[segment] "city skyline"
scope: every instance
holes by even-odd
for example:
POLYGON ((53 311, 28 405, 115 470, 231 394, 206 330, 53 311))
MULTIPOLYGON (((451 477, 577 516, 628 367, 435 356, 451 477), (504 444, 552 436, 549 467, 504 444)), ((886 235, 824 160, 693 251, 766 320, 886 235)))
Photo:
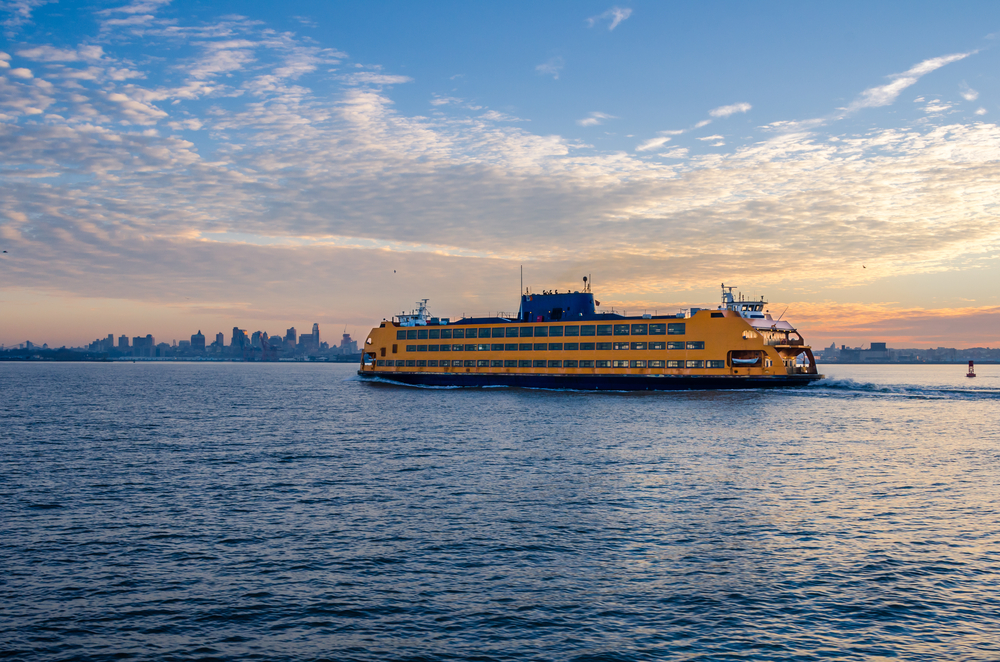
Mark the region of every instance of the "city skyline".
POLYGON ((71 347, 108 332, 186 338, 191 329, 276 329, 290 319, 311 319, 363 339, 368 329, 426 296, 434 313, 455 318, 516 307, 522 264, 527 286, 573 290, 588 273, 605 308, 649 312, 716 305, 721 281, 764 296, 816 346, 877 340, 909 347, 1000 345, 1000 249, 994 181, 1000 170, 1000 107, 997 84, 1000 7, 980 1, 951 6, 912 2, 905 11, 856 2, 833 6, 560 2, 532 5, 274 3, 141 0, 87 4, 27 0, 0 5, 0 249, 0 342, 8 347, 29 339, 71 347))

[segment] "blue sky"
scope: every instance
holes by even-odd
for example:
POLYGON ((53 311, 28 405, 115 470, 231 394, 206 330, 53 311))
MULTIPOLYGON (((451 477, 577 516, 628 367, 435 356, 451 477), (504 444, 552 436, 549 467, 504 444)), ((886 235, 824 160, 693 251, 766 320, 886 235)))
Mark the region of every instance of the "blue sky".
POLYGON ((715 302, 720 281, 733 282, 790 309, 815 344, 887 339, 898 344, 996 344, 1000 316, 996 179, 1000 154, 997 48, 1000 8, 992 3, 933 4, 541 3, 117 2, 81 3, 0 1, 0 239, 8 253, 0 264, 0 342, 78 343, 110 332, 178 337, 239 326, 273 332, 310 322, 363 329, 426 296, 439 315, 478 314, 514 307, 521 263, 535 288, 572 287, 583 273, 593 273, 603 301, 625 310, 667 310, 715 302))

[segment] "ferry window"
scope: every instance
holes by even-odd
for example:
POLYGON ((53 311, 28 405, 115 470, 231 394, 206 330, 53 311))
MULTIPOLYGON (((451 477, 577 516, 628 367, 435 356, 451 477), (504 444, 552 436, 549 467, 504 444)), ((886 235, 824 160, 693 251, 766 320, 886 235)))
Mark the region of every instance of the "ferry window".
POLYGON ((455 367, 460 367, 464 364, 462 360, 453 360, 452 362, 452 366, 455 367))
POLYGON ((491 328, 479 328, 478 338, 487 338, 491 337, 491 328))
POLYGON ((422 329, 417 331, 417 339, 421 339, 425 340, 428 339, 428 330, 426 329, 422 329))
POLYGON ((579 327, 575 326, 565 326, 565 336, 569 337, 570 336, 578 336, 580 335, 579 331, 579 327))
POLYGON ((503 363, 504 367, 517 367, 518 360, 504 360, 503 363))
POLYGON ((507 327, 505 331, 505 337, 510 338, 514 338, 518 337, 518 327, 507 327))
POLYGON ((429 332, 429 338, 432 339, 439 339, 441 331, 438 329, 431 329, 429 332))
POLYGON ((491 360, 490 363, 490 367, 503 367, 503 360, 491 360))
POLYGON ((381 347, 380 350, 380 354, 383 358, 386 354, 386 349, 385 347, 381 347))
POLYGON ((710 360, 706 362, 706 368, 725 368, 725 361, 721 360, 710 360))
POLYGON ((634 342, 630 344, 632 350, 646 350, 648 344, 644 342, 634 342))
POLYGON ((417 346, 417 351, 420 352, 426 352, 427 350, 427 345, 425 344, 421 344, 417 346))
POLYGON ((683 363, 682 361, 676 360, 669 360, 668 359, 666 368, 681 368, 683 363))
POLYGON ((404 330, 398 330, 396 333, 396 339, 399 340, 405 340, 406 338, 406 331, 404 330))
POLYGON ((614 335, 629 335, 629 328, 630 328, 628 324, 614 324, 613 329, 614 335))
POLYGON ((720 318, 724 317, 724 313, 720 312, 712 312, 711 315, 712 318, 720 318))
POLYGON ((616 342, 612 344, 614 350, 629 350, 629 342, 616 342))
POLYGON ((409 352, 413 352, 417 351, 416 349, 417 345, 406 345, 406 351, 409 352))
POLYGON ((378 360, 377 362, 377 366, 381 366, 384 367, 386 362, 385 360, 378 360))
POLYGON ((551 368, 558 368, 562 367, 562 364, 561 360, 549 360, 548 363, 548 367, 551 368))
POLYGON ((488 344, 479 344, 475 347, 477 347, 477 351, 490 351, 490 345, 488 344))
POLYGON ((415 330, 407 330, 407 336, 406 336, 408 340, 417 339, 417 330, 413 329, 415 330))
POLYGON ((662 323, 649 324, 649 335, 666 335, 666 325, 662 323))
POLYGON ((551 326, 547 328, 549 332, 549 337, 563 337, 563 326, 551 326))
POLYGON ((563 367, 568 368, 575 368, 578 366, 578 362, 575 360, 567 360, 563 362, 563 367))
POLYGON ((666 363, 662 360, 650 360, 648 363, 650 368, 663 368, 666 363))
POLYGON ((534 343, 533 347, 535 351, 543 351, 547 350, 547 343, 534 343))
POLYGON ((563 347, 562 343, 549 343, 548 346, 548 350, 551 351, 562 351, 563 347))
POLYGON ((448 339, 452 338, 452 330, 450 329, 441 329, 440 331, 441 335, 441 339, 448 339))
POLYGON ((532 344, 528 343, 521 343, 518 347, 518 351, 531 351, 532 349, 532 344))
POLYGON ((464 350, 464 346, 460 344, 453 344, 451 347, 453 352, 454 351, 462 351, 464 350))
POLYGON ((596 347, 598 351, 608 350, 612 350, 612 343, 608 342, 604 342, 600 343, 596 343, 596 347))
POLYGON ((427 366, 430 367, 438 367, 438 361, 436 360, 428 360, 427 362, 427 366))
POLYGON ((577 343, 565 343, 563 346, 566 351, 575 351, 579 349, 579 344, 577 343))
POLYGON ((503 351, 504 349, 504 345, 502 344, 491 344, 490 346, 490 350, 493 351, 503 351))
POLYGON ((691 350, 703 350, 705 347, 705 343, 702 341, 690 341, 686 343, 686 349, 691 350))
POLYGON ((597 335, 600 336, 608 336, 612 335, 612 325, 608 324, 604 325, 600 324, 596 325, 597 335))
POLYGON ((535 328, 534 335, 536 337, 548 337, 548 327, 540 326, 535 328))
POLYGON ((533 363, 533 367, 538 368, 545 368, 546 366, 546 361, 544 360, 534 360, 533 363))
POLYGON ((533 365, 531 360, 519 360, 518 363, 518 367, 525 368, 529 368, 533 365))
POLYGON ((611 367, 611 361, 605 360, 597 360, 596 363, 596 367, 599 368, 607 368, 611 367))
POLYGON ((392 352, 393 354, 397 353, 398 349, 398 345, 397 344, 393 344, 392 347, 392 352))
POLYGON ((580 336, 595 336, 595 325, 581 325, 580 330, 580 336))
POLYGON ((465 360, 464 363, 464 367, 476 367, 476 361, 474 360, 465 360))
POLYGON ((595 343, 581 343, 580 346, 581 351, 591 351, 595 350, 595 343))
POLYGON ((681 350, 685 349, 685 342, 675 341, 673 342, 667 342, 667 350, 681 350))
POLYGON ((504 338, 504 327, 495 327, 491 329, 491 338, 504 338))
POLYGON ((686 323, 667 323, 667 335, 684 335, 685 333, 686 323))
POLYGON ((456 339, 460 339, 465 338, 465 329, 454 329, 453 332, 453 338, 456 339))
POLYGON ((476 345, 474 344, 465 344, 464 347, 464 351, 476 351, 476 345))
POLYGON ((594 361, 592 360, 581 360, 579 363, 579 367, 582 368, 593 368, 594 366, 594 361))
POLYGON ((427 367, 427 361, 425 360, 420 360, 416 361, 416 367, 427 367))
POLYGON ((647 335, 648 324, 631 324, 631 335, 647 335))
POLYGON ((406 360, 406 367, 415 367, 416 360, 406 360))
POLYGON ((477 367, 489 367, 489 360, 478 360, 477 363, 477 367))
POLYGON ((645 368, 646 366, 646 361, 644 360, 632 360, 631 363, 631 367, 634 368, 645 368))
POLYGON ((666 343, 661 341, 655 342, 649 342, 649 349, 654 350, 664 350, 666 347, 666 343))
POLYGON ((687 360, 686 363, 686 368, 702 368, 704 363, 703 361, 699 360, 687 360))
POLYGON ((432 344, 428 346, 428 351, 439 351, 439 345, 436 344, 432 344))
POLYGON ((629 360, 613 360, 613 368, 629 368, 629 360))
POLYGON ((533 327, 528 326, 520 327, 520 337, 533 337, 533 327))
POLYGON ((518 347, 518 344, 514 343, 503 344, 504 351, 517 351, 518 347))

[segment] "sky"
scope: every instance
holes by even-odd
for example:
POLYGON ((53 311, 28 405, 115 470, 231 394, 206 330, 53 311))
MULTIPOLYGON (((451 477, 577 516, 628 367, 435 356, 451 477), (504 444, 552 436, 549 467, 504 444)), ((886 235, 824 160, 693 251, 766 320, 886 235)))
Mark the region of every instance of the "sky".
POLYGON ((159 342, 239 328, 277 333, 318 323, 329 341, 346 329, 362 339, 371 327, 427 297, 432 315, 453 317, 516 311, 521 276, 531 289, 578 289, 588 274, 602 308, 634 314, 718 305, 722 282, 766 300, 815 347, 883 341, 894 347, 1000 346, 1000 188, 1000 7, 997 3, 605 2, 268 2, 0 0, 0 249, 0 342, 76 346, 107 335, 154 335, 159 342))

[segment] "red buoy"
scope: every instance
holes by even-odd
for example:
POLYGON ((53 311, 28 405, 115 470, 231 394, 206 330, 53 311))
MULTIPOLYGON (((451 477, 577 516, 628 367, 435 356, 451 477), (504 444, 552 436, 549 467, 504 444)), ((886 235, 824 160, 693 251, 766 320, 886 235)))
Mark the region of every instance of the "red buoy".
POLYGON ((967 377, 972 378, 976 377, 974 366, 974 363, 971 359, 969 362, 967 377))

